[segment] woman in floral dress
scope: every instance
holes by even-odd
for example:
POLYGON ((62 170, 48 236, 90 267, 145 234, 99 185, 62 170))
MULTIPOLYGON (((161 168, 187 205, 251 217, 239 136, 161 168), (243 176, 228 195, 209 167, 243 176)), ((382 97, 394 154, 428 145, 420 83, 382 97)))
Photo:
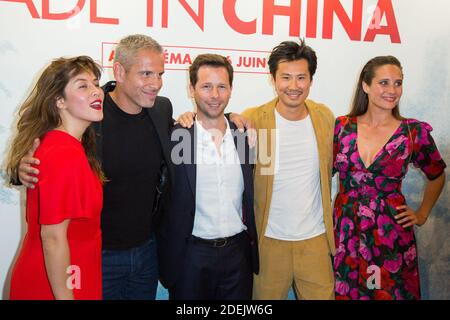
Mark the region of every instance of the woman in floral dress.
POLYGON ((430 134, 432 129, 429 124, 413 119, 406 119, 400 116, 398 104, 402 94, 402 83, 403 77, 401 64, 395 57, 389 56, 375 57, 367 63, 361 72, 351 111, 348 116, 337 117, 334 136, 334 172, 339 173, 339 190, 334 207, 335 238, 337 250, 334 260, 337 299, 420 299, 420 290, 416 243, 413 225, 424 225, 443 188, 445 177, 443 173, 446 165, 442 159, 430 134), (401 190, 402 181, 406 174, 409 163, 421 169, 427 178, 422 202, 417 211, 409 207, 401 190))

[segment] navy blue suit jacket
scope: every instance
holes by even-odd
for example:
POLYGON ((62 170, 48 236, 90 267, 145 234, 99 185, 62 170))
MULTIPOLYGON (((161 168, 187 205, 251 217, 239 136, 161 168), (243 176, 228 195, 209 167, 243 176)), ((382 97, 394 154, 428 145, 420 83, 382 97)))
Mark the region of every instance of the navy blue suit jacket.
MULTIPOLYGON (((195 132, 195 125, 186 130, 177 124, 172 133, 172 139, 176 141, 171 141, 172 158, 174 162, 174 182, 171 186, 170 205, 163 218, 159 229, 157 243, 159 263, 160 281, 166 288, 172 287, 177 281, 180 268, 184 268, 185 255, 188 241, 192 234, 195 213, 196 185, 196 167, 194 159, 196 155, 195 132), (181 156, 184 160, 179 164, 173 156, 181 156), (180 151, 180 141, 185 148, 180 151)), ((249 258, 253 272, 257 274, 259 270, 259 261, 256 230, 253 205, 253 164, 254 150, 248 147, 247 139, 243 133, 238 133, 233 137, 240 158, 244 184, 244 191, 242 199, 243 221, 247 228, 246 232, 248 236, 249 258), (246 141, 238 146, 238 142, 246 141)), ((230 129, 237 131, 235 125, 229 121, 230 129)))

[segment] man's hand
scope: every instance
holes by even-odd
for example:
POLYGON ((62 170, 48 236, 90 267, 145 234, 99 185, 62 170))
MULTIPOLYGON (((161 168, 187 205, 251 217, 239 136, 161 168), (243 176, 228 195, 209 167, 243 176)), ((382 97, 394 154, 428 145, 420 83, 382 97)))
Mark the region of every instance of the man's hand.
POLYGON ((196 115, 196 113, 194 112, 186 112, 179 116, 180 117, 176 120, 175 124, 179 123, 183 128, 191 128, 194 123, 194 119, 196 115))
POLYGON ((35 185, 38 181, 37 175, 39 174, 39 170, 31 166, 34 165, 39 165, 40 163, 39 159, 33 157, 36 150, 40 144, 40 139, 36 138, 33 143, 32 147, 27 153, 20 161, 18 172, 18 176, 20 181, 25 187, 29 188, 34 189, 35 185))
MULTIPOLYGON (((230 121, 234 123, 240 132, 244 132, 245 128, 247 130, 249 145, 252 148, 256 146, 257 134, 252 122, 248 119, 241 115, 236 113, 230 113, 230 121)), ((194 112, 186 112, 179 116, 175 123, 179 123, 183 128, 191 128, 194 123, 194 119, 197 113, 194 112)))
POLYGON ((247 130, 249 147, 252 148, 256 146, 257 136, 256 131, 253 124, 250 120, 243 116, 239 114, 235 113, 231 113, 230 116, 230 121, 232 121, 237 127, 240 132, 244 132, 245 128, 247 130))

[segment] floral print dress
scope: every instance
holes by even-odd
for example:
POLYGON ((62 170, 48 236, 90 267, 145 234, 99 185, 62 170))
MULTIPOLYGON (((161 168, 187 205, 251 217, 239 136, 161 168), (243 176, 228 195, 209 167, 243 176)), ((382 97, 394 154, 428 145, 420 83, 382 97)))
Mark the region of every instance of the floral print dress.
POLYGON ((372 164, 366 168, 358 152, 357 141, 357 118, 344 116, 336 119, 334 135, 334 160, 333 173, 339 172, 339 188, 333 211, 336 246, 336 254, 334 258, 334 266, 336 282, 336 299, 420 299, 420 290, 416 244, 413 227, 404 228, 397 223, 394 216, 398 214, 396 207, 405 204, 405 198, 401 191, 402 181, 406 174, 410 162, 422 170, 430 180, 439 177, 446 166, 440 155, 430 134, 432 129, 429 124, 412 119, 403 120, 389 140, 377 154, 372 164))

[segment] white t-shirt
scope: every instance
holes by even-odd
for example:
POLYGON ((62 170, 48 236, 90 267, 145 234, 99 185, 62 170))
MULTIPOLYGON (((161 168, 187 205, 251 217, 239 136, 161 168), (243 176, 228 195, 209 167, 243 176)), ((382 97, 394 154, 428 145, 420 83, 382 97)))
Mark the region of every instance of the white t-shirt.
POLYGON ((319 235, 325 232, 325 228, 323 220, 323 211, 320 181, 319 161, 317 143, 313 126, 309 115, 300 121, 291 121, 284 118, 275 110, 276 124, 276 146, 275 171, 272 197, 267 228, 264 236, 281 240, 295 241, 308 239, 319 235))

